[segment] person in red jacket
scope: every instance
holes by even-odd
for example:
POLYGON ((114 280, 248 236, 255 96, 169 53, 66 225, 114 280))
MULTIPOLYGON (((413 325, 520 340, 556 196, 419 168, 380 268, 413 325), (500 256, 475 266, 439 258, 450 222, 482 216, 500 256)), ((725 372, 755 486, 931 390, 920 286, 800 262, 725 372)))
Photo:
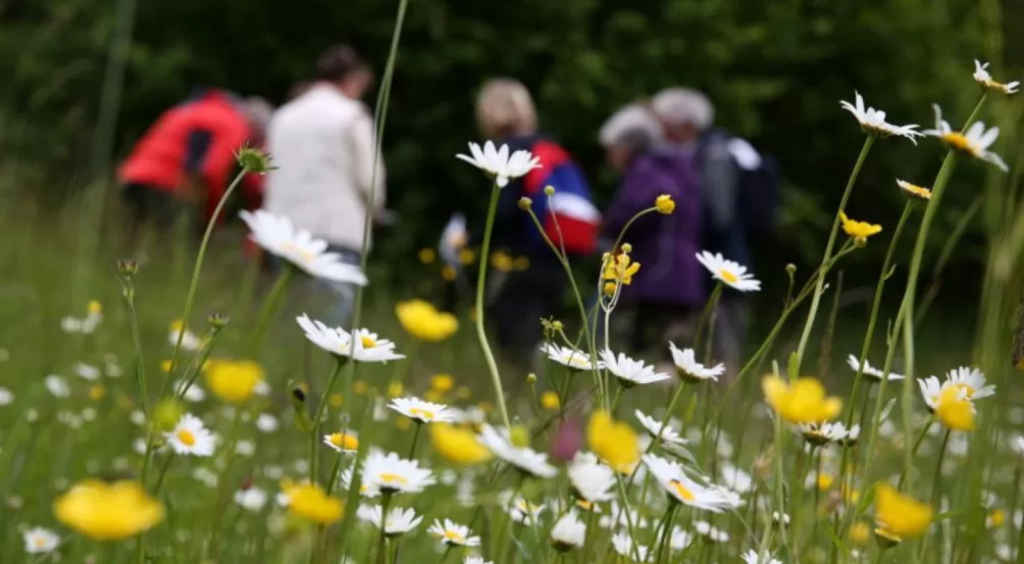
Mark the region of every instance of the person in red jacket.
MULTIPOLYGON (((150 223, 161 229, 169 228, 190 207, 198 207, 206 225, 237 169, 235 153, 245 145, 261 146, 272 109, 269 103, 259 98, 240 99, 225 91, 211 88, 168 110, 153 124, 133 149, 119 170, 119 180, 124 187, 124 197, 131 215, 133 235, 137 233, 142 224, 150 223)), ((262 188, 261 177, 248 174, 242 186, 246 207, 258 207, 262 188)))

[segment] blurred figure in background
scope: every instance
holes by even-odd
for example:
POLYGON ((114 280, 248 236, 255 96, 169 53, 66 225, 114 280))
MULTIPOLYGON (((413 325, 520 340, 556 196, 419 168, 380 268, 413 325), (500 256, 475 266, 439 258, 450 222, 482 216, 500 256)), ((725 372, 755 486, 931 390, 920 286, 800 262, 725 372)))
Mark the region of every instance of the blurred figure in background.
MULTIPOLYGON (((702 248, 744 265, 750 265, 749 237, 756 232, 771 232, 778 195, 777 169, 772 160, 761 156, 748 142, 713 126, 714 108, 704 94, 688 88, 674 87, 656 93, 650 107, 661 124, 668 145, 683 154, 693 157, 698 173, 702 208, 702 248)), ((746 301, 736 292, 724 292, 719 305, 714 338, 714 357, 726 363, 730 374, 734 374, 741 355, 748 314, 746 301)))
POLYGON ((656 350, 667 356, 667 340, 685 346, 691 341, 705 297, 703 270, 695 256, 699 248, 701 232, 701 211, 699 179, 692 154, 666 147, 661 142, 662 132, 657 119, 641 104, 632 104, 616 112, 600 129, 599 139, 606 152, 609 165, 621 175, 620 188, 605 215, 604 234, 614 241, 630 219, 642 210, 650 208, 659 195, 668 194, 677 204, 672 215, 648 214, 634 223, 622 241, 634 247, 630 256, 642 266, 631 285, 623 287, 619 304, 633 310, 634 321, 629 342, 633 353, 648 353, 656 350))
MULTIPOLYGON (((203 221, 196 226, 201 230, 206 225, 238 167, 235 156, 236 152, 245 145, 262 146, 266 128, 273 110, 272 105, 260 98, 240 99, 225 90, 210 89, 200 91, 189 99, 164 113, 150 128, 133 149, 119 170, 118 177, 124 188, 124 198, 131 215, 131 235, 134 240, 143 224, 150 224, 160 229, 166 229, 197 206, 203 221)), ((251 173, 244 178, 242 186, 244 200, 254 207, 258 207, 262 185, 261 177, 251 173)))
MULTIPOLYGON (((267 176, 265 210, 289 218, 297 229, 304 229, 329 243, 331 251, 340 254, 345 262, 359 265, 366 231, 366 218, 368 208, 376 214, 383 210, 385 198, 383 162, 375 160, 375 132, 371 114, 360 100, 373 83, 373 73, 368 64, 350 46, 335 46, 323 53, 317 63, 318 80, 303 90, 274 115, 268 130, 268 148, 274 168, 267 176)), ((338 282, 316 281, 328 289, 332 300, 338 304, 333 321, 344 326, 349 321, 355 290, 350 284, 338 282)))
MULTIPOLYGON (((538 132, 537 116, 532 97, 524 85, 514 79, 502 78, 486 82, 478 96, 476 110, 478 124, 485 138, 508 146, 510 152, 529 149, 539 160, 541 167, 501 188, 492 237, 492 257, 480 257, 490 261, 498 272, 491 280, 495 288, 488 288, 498 343, 506 359, 521 365, 529 363, 537 356, 537 348, 542 339, 541 318, 555 316, 563 304, 567 282, 564 270, 527 213, 517 207, 521 197, 529 197, 547 235, 571 256, 589 255, 594 251, 601 218, 592 201, 590 189, 582 172, 567 151, 550 138, 538 132), (500 252, 514 258, 514 264, 509 268, 500 252), (551 185, 556 191, 549 199, 543 191, 551 185)), ((482 232, 476 232, 475 239, 482 240, 482 232)))

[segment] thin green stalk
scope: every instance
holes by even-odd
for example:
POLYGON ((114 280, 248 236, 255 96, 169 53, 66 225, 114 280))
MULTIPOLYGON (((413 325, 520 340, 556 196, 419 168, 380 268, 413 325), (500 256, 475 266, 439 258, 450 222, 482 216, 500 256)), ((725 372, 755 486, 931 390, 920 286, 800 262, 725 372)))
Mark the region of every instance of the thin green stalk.
POLYGON ((334 487, 338 481, 342 461, 345 456, 345 452, 342 451, 337 453, 334 465, 331 472, 331 477, 328 482, 325 489, 329 496, 332 492, 334 487))
POLYGON ((130 276, 123 277, 124 282, 124 296, 128 309, 130 322, 132 333, 133 345, 135 349, 135 368, 136 382, 139 393, 141 408, 144 414, 148 417, 149 412, 147 408, 148 397, 147 382, 145 371, 145 364, 138 320, 134 299, 134 288, 130 276))
MULTIPOLYGON (((930 418, 926 424, 921 430, 914 443, 912 448, 909 452, 911 456, 915 456, 927 434, 934 422, 934 418, 930 418)), ((909 473, 906 467, 901 474, 898 482, 897 489, 902 489, 902 488, 906 481, 907 476, 909 473)))
MULTIPOLYGON (((930 230, 945 191, 957 163, 957 153, 950 149, 943 163, 932 189, 932 196, 926 209, 918 233, 910 265, 903 302, 905 313, 903 328, 903 343, 905 380, 903 384, 902 397, 903 422, 905 435, 908 437, 911 425, 910 418, 912 410, 913 386, 915 382, 914 371, 915 367, 914 310, 917 283, 930 230)), ((908 473, 913 461, 911 453, 906 450, 904 458, 904 473, 908 473)))
MULTIPOLYGON (((694 341, 694 349, 695 355, 699 354, 699 350, 702 342, 703 333, 709 322, 709 318, 713 318, 713 313, 717 306, 721 296, 723 284, 719 281, 715 286, 703 310, 697 326, 694 341)), ((710 347, 708 347, 708 356, 710 356, 710 347)), ((708 330, 713 331, 713 328, 708 330)))
MULTIPOLYGON (((677 502, 671 502, 661 523, 661 535, 657 542, 657 551, 654 563, 661 564, 665 547, 668 543, 669 533, 671 529, 672 519, 679 505, 677 502)), ((659 531, 656 527, 655 532, 659 531)), ((654 547, 649 547, 653 549, 654 547)))
POLYGON ((153 490, 153 496, 158 496, 161 490, 167 473, 174 459, 177 458, 174 453, 169 453, 159 472, 157 480, 153 490))
POLYGON ((319 480, 318 467, 318 459, 321 424, 328 405, 330 395, 336 381, 342 369, 347 364, 347 358, 336 354, 335 358, 336 362, 323 391, 314 417, 310 439, 310 481, 315 484, 319 480))
POLYGON ((415 460, 415 456, 416 450, 417 445, 423 423, 417 421, 415 424, 415 428, 413 437, 410 448, 409 454, 407 459, 411 460, 415 460))
MULTIPOLYGON (((195 295, 198 285, 201 270, 212 233, 225 206, 247 172, 242 169, 231 182, 218 203, 208 223, 202 240, 199 249, 184 307, 182 322, 186 327, 193 310, 195 295)), ((170 367, 165 375, 165 379, 171 379, 176 369, 184 335, 184 331, 180 331, 177 337, 171 358, 170 367)))
POLYGON ((262 343, 263 337, 271 319, 276 312, 295 270, 294 266, 286 262, 263 303, 257 317, 249 343, 246 349, 248 358, 253 359, 262 343))
POLYGON ((381 508, 381 523, 376 560, 377 564, 385 564, 385 550, 387 517, 390 505, 392 495, 386 492, 383 496, 381 508))
POLYGON ((496 396, 496 400, 503 423, 507 429, 511 429, 511 425, 500 375, 495 359, 488 342, 485 327, 485 313, 484 300, 490 245, 500 188, 496 183, 492 188, 482 245, 476 292, 476 304, 475 308, 477 336, 487 364, 496 396))
POLYGON ((790 379, 799 377, 800 367, 815 319, 824 289, 826 266, 830 260, 841 221, 840 214, 844 212, 848 200, 862 167, 875 140, 874 135, 867 135, 863 146, 847 184, 834 219, 833 224, 826 247, 817 279, 810 309, 797 350, 795 360, 795 374, 790 373, 790 379))

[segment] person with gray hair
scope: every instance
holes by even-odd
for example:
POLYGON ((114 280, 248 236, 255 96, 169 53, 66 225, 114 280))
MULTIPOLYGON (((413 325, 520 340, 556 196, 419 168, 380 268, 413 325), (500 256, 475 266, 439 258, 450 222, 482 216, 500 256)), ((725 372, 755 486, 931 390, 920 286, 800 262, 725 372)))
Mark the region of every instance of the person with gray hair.
POLYGON ((635 221, 624 239, 633 247, 631 257, 642 265, 643 271, 630 285, 623 288, 620 301, 622 307, 632 310, 634 320, 629 339, 630 347, 635 354, 652 352, 656 348, 667 355, 664 340, 685 343, 692 339, 695 317, 706 296, 701 268, 696 258, 700 235, 701 210, 697 175, 692 155, 663 145, 661 125, 647 106, 632 103, 612 115, 600 130, 599 139, 605 149, 609 165, 621 175, 620 188, 605 215, 604 235, 613 240, 637 213, 652 206, 657 196, 670 195, 677 205, 672 215, 649 214, 635 221))
MULTIPOLYGON (((760 155, 748 142, 721 129, 713 127, 715 112, 712 104, 704 94, 690 88, 672 87, 659 92, 652 98, 651 109, 664 129, 666 143, 679 152, 692 155, 699 176, 702 228, 700 248, 746 265, 750 262, 748 237, 752 231, 768 231, 772 225, 778 182, 773 161, 760 155)), ((730 296, 720 302, 714 343, 716 356, 734 371, 742 352, 742 337, 745 330, 747 314, 746 304, 737 296, 730 296)))

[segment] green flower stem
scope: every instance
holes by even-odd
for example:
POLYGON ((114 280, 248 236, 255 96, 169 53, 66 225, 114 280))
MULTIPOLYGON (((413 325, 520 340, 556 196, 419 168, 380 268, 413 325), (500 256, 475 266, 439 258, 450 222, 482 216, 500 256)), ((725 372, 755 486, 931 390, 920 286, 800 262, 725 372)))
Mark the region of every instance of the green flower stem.
POLYGON ((410 460, 415 460, 416 449, 419 437, 424 423, 417 421, 416 420, 414 433, 410 448, 409 454, 407 458, 410 460))
POLYGON ((236 445, 241 428, 242 414, 247 405, 237 405, 233 414, 231 428, 224 443, 225 457, 224 467, 218 481, 217 494, 210 512, 212 518, 209 524, 209 530, 210 534, 204 550, 210 556, 217 560, 219 534, 223 524, 222 518, 227 506, 227 499, 232 483, 230 479, 233 463, 236 456, 236 445))
POLYGON ((376 558, 377 564, 384 564, 386 557, 386 531, 387 517, 390 505, 392 495, 390 493, 386 493, 382 496, 380 533, 376 558))
POLYGON ((481 251, 477 284, 475 308, 477 336, 491 376, 499 412, 506 429, 512 429, 505 400, 505 396, 499 371, 488 341, 485 328, 485 313, 484 300, 490 245, 500 188, 495 183, 492 188, 481 251))
MULTIPOLYGON (((902 232, 914 206, 914 200, 908 198, 890 243, 877 281, 866 333, 862 343, 860 356, 849 403, 850 408, 846 418, 845 427, 849 431, 853 422, 854 412, 860 384, 863 378, 863 366, 869 354, 880 307, 885 283, 891 273, 893 258, 902 232)), ((841 459, 840 472, 840 482, 841 486, 846 483, 847 461, 850 450, 844 448, 841 459)), ((864 420, 870 388, 870 382, 861 413, 861 431, 864 432, 864 420)))
MULTIPOLYGON (((916 296, 916 290, 925 248, 931 227, 945 191, 957 163, 957 153, 950 149, 943 163, 932 189, 932 196, 926 209, 918 233, 910 265, 903 302, 905 313, 903 325, 903 342, 905 379, 903 384, 902 397, 903 421, 905 434, 909 434, 913 392, 915 355, 914 344, 914 308, 916 296)), ((912 454, 906 450, 904 460, 904 472, 909 474, 909 469, 912 464, 912 454)))
MULTIPOLYGON (((244 168, 235 177, 229 185, 217 205, 208 223, 199 249, 181 319, 183 326, 187 324, 193 310, 195 294, 197 289, 201 270, 212 233, 225 206, 247 172, 244 168)), ((165 376, 168 380, 172 378, 177 366, 177 362, 181 349, 184 334, 184 330, 178 333, 171 359, 170 366, 165 376)))
POLYGON ((347 361, 347 357, 336 355, 335 358, 336 362, 333 370, 329 377, 320 399, 317 410, 314 415, 310 441, 310 482, 314 484, 319 480, 318 467, 318 459, 321 424, 328 405, 330 393, 333 388, 336 381, 347 361))
MULTIPOLYGON (((662 562, 662 557, 669 538, 672 523, 672 519, 679 505, 680 504, 672 500, 669 507, 666 511, 664 518, 662 519, 660 528, 661 532, 660 538, 657 542, 657 551, 654 563, 659 564, 662 562)), ((657 527, 654 532, 657 533, 659 529, 657 527)), ((649 550, 656 547, 651 546, 649 550)))
POLYGON ((148 417, 149 412, 147 408, 148 394, 142 343, 134 297, 135 297, 134 287, 130 276, 124 276, 122 280, 123 286, 123 296, 127 305, 132 333, 133 344, 135 351, 135 367, 136 383, 139 391, 140 403, 143 413, 148 417))
MULTIPOLYGON (((913 456, 915 457, 923 441, 934 422, 934 417, 932 417, 921 430, 916 438, 911 450, 907 451, 913 456)), ((908 474, 907 470, 905 468, 900 477, 897 485, 897 489, 902 489, 906 481, 908 474)), ((909 433, 905 436, 909 437, 909 433)))
POLYGON ((217 340, 222 331, 218 327, 211 330, 204 340, 202 347, 193 357, 184 374, 185 383, 177 393, 174 398, 175 402, 180 402, 184 397, 197 379, 210 355, 217 340))
MULTIPOLYGON (((723 284, 721 282, 717 282, 703 310, 697 326, 696 333, 694 340, 694 347, 695 355, 699 353, 700 346, 701 346, 705 329, 707 326, 709 332, 713 332, 713 327, 708 327, 708 323, 714 323, 709 320, 713 319, 714 313, 721 296, 723 284)), ((709 345, 707 356, 710 357, 710 347, 709 345)), ((709 360, 705 358, 706 363, 709 360)))
POLYGON ((263 303, 257 317, 252 335, 246 350, 248 358, 253 359, 256 355, 270 321, 276 312, 296 269, 291 263, 285 262, 284 266, 263 303))
MULTIPOLYGON (((573 275, 570 263, 567 258, 557 245, 552 241, 541 224, 539 219, 529 206, 524 209, 533 222, 538 232, 549 247, 554 253, 565 271, 578 306, 583 326, 583 334, 588 346, 592 364, 591 371, 593 375, 595 385, 598 391, 599 400, 606 410, 609 408, 607 382, 603 380, 595 363, 597 359, 596 338, 596 325, 597 321, 595 318, 595 328, 593 332, 588 321, 591 317, 587 314, 584 300, 573 275)), ((605 321, 606 327, 605 336, 607 340, 607 324, 608 320, 606 314, 605 321)))
POLYGON ((590 550, 590 544, 593 537, 592 532, 594 517, 595 513, 593 503, 588 510, 584 539, 584 543, 579 553, 577 564, 586 564, 588 558, 588 554, 590 550))
POLYGON ((167 458, 162 466, 153 490, 153 496, 158 496, 164 482, 167 473, 173 461, 177 457, 173 452, 168 454, 167 458))
POLYGON ((799 377, 800 367, 815 319, 824 287, 825 276, 827 272, 826 266, 830 261, 841 221, 840 214, 844 212, 847 202, 864 163, 872 147, 875 140, 874 136, 868 134, 848 181, 835 216, 818 275, 810 308, 796 354, 794 366, 795 374, 790 374, 790 379, 799 377))

